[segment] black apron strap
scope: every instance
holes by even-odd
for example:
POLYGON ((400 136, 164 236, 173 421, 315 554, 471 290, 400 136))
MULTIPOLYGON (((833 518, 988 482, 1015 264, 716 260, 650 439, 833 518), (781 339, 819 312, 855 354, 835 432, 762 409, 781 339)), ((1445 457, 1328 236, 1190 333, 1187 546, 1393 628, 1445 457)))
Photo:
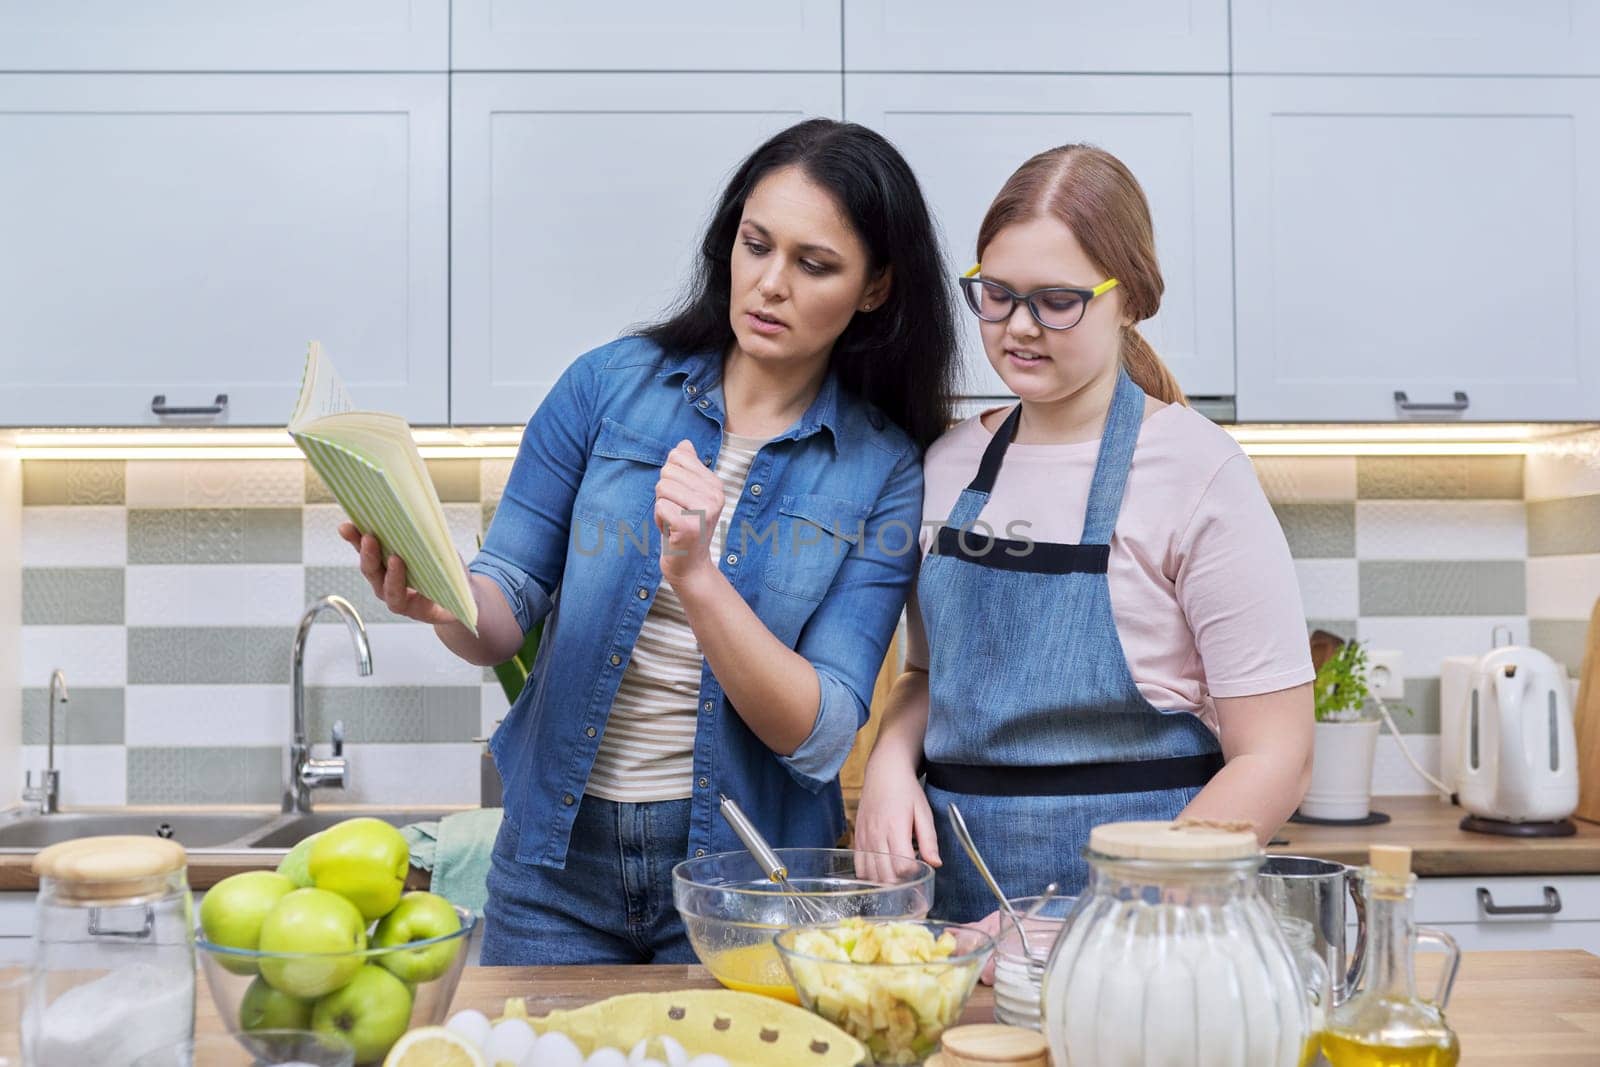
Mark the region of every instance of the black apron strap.
POLYGON ((1225 765, 1221 752, 1198 755, 1132 762, 1094 763, 1048 766, 991 766, 928 762, 924 766, 927 784, 949 793, 994 796, 1052 796, 1118 794, 1202 787, 1225 765))

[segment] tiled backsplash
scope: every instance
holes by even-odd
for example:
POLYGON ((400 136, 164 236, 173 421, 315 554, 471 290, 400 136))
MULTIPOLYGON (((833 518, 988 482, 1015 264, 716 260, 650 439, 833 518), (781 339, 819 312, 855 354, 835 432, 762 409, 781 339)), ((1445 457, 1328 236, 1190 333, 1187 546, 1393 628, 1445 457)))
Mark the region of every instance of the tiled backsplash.
MULTIPOLYGON (((335 529, 342 515, 314 474, 300 461, 128 461, 29 461, 23 465, 22 594, 23 767, 43 766, 45 684, 52 667, 65 667, 73 697, 57 720, 64 803, 276 802, 289 730, 289 653, 295 623, 310 599, 334 591, 354 602, 369 625, 375 674, 358 679, 348 636, 338 624, 317 626, 306 653, 308 708, 313 740, 325 744, 333 720, 346 723, 350 802, 471 803, 478 797, 478 736, 505 712, 505 699, 491 674, 457 661, 421 625, 395 620, 372 596, 335 529)), ((1521 457, 1271 457, 1255 461, 1295 555, 1309 624, 1403 652, 1409 715, 1398 718, 1418 759, 1437 766, 1438 660, 1447 655, 1482 651, 1501 624, 1576 668, 1585 622, 1600 585, 1600 460, 1577 446, 1566 453, 1521 457)), ((510 461, 448 460, 429 462, 460 551, 469 557, 502 489, 510 461)), ((1385 737, 1374 782, 1378 792, 1426 792, 1385 737)))
MULTIPOLYGON (((22 764, 43 767, 48 675, 56 665, 65 668, 72 700, 57 711, 57 752, 64 804, 201 802, 274 803, 281 797, 290 723, 290 654, 295 626, 307 603, 326 592, 350 598, 368 625, 374 674, 358 677, 350 638, 333 617, 314 629, 304 656, 311 739, 324 751, 334 720, 344 721, 350 770, 346 791, 325 796, 351 802, 470 803, 478 801, 480 746, 474 743, 506 710, 505 696, 490 672, 465 664, 445 650, 426 627, 393 617, 374 597, 355 567, 353 550, 335 535, 343 514, 314 473, 300 461, 26 461, 22 487, 22 764)), ((504 484, 510 461, 446 460, 429 463, 459 550, 468 558, 504 484)))

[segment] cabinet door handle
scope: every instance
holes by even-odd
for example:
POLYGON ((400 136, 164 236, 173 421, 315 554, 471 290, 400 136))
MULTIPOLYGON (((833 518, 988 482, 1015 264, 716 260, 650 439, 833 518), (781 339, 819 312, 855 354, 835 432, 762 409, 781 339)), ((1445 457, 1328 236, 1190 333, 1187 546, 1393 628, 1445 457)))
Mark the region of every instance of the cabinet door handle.
POLYGON ((160 416, 209 416, 222 414, 228 406, 228 394, 217 394, 212 405, 200 406, 173 406, 166 404, 166 394, 159 394, 154 396, 151 402, 151 413, 160 416))
POLYGON ((1398 409, 1405 412, 1428 413, 1464 412, 1469 407, 1469 398, 1466 392, 1458 390, 1454 392, 1452 401, 1434 403, 1409 401, 1407 392, 1396 390, 1392 396, 1398 409))
POLYGON ((1547 885, 1543 887, 1544 904, 1509 906, 1503 906, 1495 904, 1491 891, 1484 887, 1477 887, 1477 897, 1483 913, 1490 916, 1543 915, 1557 915, 1562 909, 1562 902, 1559 893, 1555 887, 1547 885))

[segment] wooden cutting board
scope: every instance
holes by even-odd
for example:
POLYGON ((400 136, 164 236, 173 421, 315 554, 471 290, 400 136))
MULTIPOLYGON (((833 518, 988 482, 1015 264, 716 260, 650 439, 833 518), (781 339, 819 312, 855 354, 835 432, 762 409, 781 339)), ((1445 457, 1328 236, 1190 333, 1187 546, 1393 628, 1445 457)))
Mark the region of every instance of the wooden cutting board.
POLYGON ((1600 600, 1597 600, 1589 622, 1580 674, 1580 686, 1574 710, 1580 795, 1576 816, 1587 821, 1600 823, 1600 600))

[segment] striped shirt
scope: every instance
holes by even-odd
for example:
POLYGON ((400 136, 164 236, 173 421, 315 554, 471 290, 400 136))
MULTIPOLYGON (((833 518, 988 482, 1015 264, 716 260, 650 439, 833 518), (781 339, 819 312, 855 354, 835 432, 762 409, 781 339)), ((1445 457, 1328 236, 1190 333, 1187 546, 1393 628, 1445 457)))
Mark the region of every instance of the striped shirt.
MULTIPOLYGON (((689 798, 693 792, 693 756, 703 656, 682 604, 669 581, 661 581, 617 690, 586 788, 587 794, 618 802, 646 802, 689 798)), ((713 561, 721 555, 730 517, 737 507, 750 468, 765 440, 725 433, 715 470, 724 486, 724 507, 709 546, 713 561)))

